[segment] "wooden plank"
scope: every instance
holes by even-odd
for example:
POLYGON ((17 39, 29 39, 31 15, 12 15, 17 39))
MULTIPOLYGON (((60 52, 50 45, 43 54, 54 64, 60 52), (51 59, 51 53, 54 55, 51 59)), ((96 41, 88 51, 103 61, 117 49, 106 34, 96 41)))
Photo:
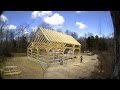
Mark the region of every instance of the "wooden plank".
POLYGON ((21 74, 21 72, 18 68, 17 66, 7 66, 3 67, 3 72, 1 72, 5 75, 17 75, 21 74))

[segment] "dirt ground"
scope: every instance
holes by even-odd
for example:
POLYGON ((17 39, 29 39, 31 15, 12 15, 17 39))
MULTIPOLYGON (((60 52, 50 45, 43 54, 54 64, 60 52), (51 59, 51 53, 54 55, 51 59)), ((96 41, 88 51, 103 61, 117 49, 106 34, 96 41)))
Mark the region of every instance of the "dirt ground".
POLYGON ((48 71, 44 74, 44 78, 47 79, 91 79, 90 76, 91 78, 91 73, 96 70, 98 71, 96 67, 99 65, 99 61, 98 61, 96 53, 95 55, 92 55, 82 54, 83 58, 83 62, 81 63, 80 64, 80 60, 76 59, 69 60, 65 61, 63 65, 61 65, 57 62, 52 64, 51 65, 47 70, 48 71))
POLYGON ((44 74, 42 69, 40 65, 40 64, 37 63, 30 60, 29 59, 26 55, 25 57, 17 57, 6 60, 8 61, 3 65, 5 66, 9 66, 13 65, 14 66, 19 66, 17 67, 21 70, 21 74, 19 75, 10 75, 8 76, 2 75, 3 80, 4 79, 42 79, 44 74))
POLYGON ((83 58, 83 62, 81 63, 80 64, 80 60, 75 58, 73 59, 65 60, 63 65, 60 65, 60 62, 56 62, 52 63, 51 64, 48 68, 46 72, 44 73, 43 69, 42 69, 40 64, 38 62, 34 62, 34 59, 29 59, 31 58, 26 56, 22 57, 17 57, 6 60, 8 61, 4 64, 0 64, 2 65, 0 67, 9 65, 13 65, 18 66, 22 73, 20 74, 22 75, 12 76, 4 76, 3 74, 2 78, 5 79, 44 79, 42 78, 47 79, 91 79, 90 77, 92 72, 98 69, 96 68, 99 64, 99 62, 97 58, 97 54, 93 55, 82 54, 83 58))

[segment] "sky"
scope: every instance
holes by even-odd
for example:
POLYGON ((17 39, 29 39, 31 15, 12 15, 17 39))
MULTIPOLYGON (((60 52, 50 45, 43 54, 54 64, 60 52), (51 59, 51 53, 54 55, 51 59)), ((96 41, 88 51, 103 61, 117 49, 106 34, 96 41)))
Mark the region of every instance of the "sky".
POLYGON ((19 25, 26 24, 30 24, 30 27, 25 30, 24 32, 26 33, 30 33, 31 31, 35 31, 38 26, 39 25, 43 22, 44 22, 51 25, 55 30, 61 30, 62 32, 66 32, 64 31, 69 30, 71 32, 75 32, 77 33, 79 37, 85 36, 85 34, 92 33, 95 37, 95 35, 102 36, 102 35, 107 36, 114 32, 113 27, 113 25, 112 20, 110 15, 110 11, 4 11, 2 15, 0 16, 0 20, 9 24, 7 27, 10 29, 8 30, 13 30, 17 29, 19 25))

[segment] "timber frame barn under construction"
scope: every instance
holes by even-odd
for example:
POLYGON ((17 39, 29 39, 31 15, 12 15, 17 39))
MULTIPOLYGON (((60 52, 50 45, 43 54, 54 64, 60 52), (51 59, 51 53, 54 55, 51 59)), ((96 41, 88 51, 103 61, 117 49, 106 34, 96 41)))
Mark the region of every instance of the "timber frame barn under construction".
POLYGON ((71 36, 69 35, 63 34, 63 33, 48 29, 41 27, 36 31, 36 32, 32 39, 32 40, 28 46, 27 51, 27 55, 38 59, 47 63, 47 64, 51 64, 49 63, 57 60, 61 60, 61 59, 63 60, 71 58, 80 58, 81 46, 81 44, 71 36))

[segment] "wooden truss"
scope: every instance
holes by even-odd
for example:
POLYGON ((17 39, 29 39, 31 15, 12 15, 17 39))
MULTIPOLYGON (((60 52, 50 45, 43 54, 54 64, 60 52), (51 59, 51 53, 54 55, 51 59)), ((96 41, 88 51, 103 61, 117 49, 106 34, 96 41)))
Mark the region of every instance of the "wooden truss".
POLYGON ((53 61, 56 60, 60 60, 61 58, 64 59, 69 58, 73 58, 75 57, 80 58, 81 46, 81 44, 72 37, 73 36, 68 35, 58 32, 44 28, 42 28, 42 27, 38 29, 35 34, 33 38, 32 39, 32 40, 27 49, 27 55, 30 56, 31 56, 47 63, 48 64, 53 61))

